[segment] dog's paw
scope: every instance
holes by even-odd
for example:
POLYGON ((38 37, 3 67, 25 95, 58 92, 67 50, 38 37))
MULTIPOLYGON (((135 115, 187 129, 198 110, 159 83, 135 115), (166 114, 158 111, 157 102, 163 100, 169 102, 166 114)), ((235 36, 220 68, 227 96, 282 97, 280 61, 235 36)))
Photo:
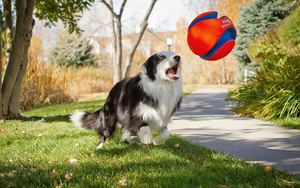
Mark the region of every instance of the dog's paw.
POLYGON ((147 135, 143 137, 142 137, 140 141, 142 143, 140 144, 148 145, 152 144, 152 135, 147 135))
POLYGON ((156 145, 164 144, 167 139, 169 138, 169 134, 167 129, 165 129, 161 132, 160 133, 160 134, 153 138, 153 144, 156 145))
POLYGON ((162 139, 159 135, 153 138, 153 144, 156 145, 160 145, 164 143, 165 141, 166 140, 162 139))
POLYGON ((96 148, 96 150, 98 150, 102 148, 104 144, 105 143, 100 143, 96 148))
POLYGON ((139 134, 139 136, 141 144, 143 144, 148 145, 152 143, 152 136, 151 131, 149 127, 141 127, 139 134))

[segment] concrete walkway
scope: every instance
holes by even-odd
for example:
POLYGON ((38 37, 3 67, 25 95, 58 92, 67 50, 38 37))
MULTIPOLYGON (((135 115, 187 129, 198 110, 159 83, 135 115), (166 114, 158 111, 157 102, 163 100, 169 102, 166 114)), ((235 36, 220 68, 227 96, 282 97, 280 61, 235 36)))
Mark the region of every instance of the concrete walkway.
POLYGON ((171 133, 179 135, 196 144, 202 145, 213 150, 226 153, 232 156, 236 156, 244 159, 250 162, 273 166, 280 169, 285 169, 289 172, 300 175, 300 131, 283 127, 266 122, 251 118, 235 116, 229 109, 230 105, 224 99, 227 94, 227 90, 218 88, 214 86, 202 87, 190 95, 183 98, 183 102, 181 110, 173 117, 173 123, 169 124, 168 128, 171 133))

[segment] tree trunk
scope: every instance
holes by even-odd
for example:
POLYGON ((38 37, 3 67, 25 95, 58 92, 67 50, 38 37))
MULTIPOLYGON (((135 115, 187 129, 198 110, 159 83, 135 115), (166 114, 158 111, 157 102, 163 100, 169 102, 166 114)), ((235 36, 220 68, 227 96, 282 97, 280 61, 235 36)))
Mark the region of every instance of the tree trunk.
MULTIPOLYGON (((0 120, 3 119, 4 119, 2 112, 3 111, 2 108, 2 60, 1 56, 2 52, 2 44, 1 46, 2 42, 0 38, 0 120)), ((0 9, 0 20, 2 20, 2 12, 0 9)), ((0 26, 0 36, 2 36, 2 31, 0 26)))
POLYGON ((4 0, 3 4, 4 8, 4 14, 6 25, 5 23, 6 31, 6 43, 5 60, 5 65, 7 65, 9 61, 10 54, 12 45, 12 40, 14 36, 13 25, 12 11, 11 4, 11 0, 4 0))
POLYGON ((134 55, 139 44, 143 36, 148 24, 147 22, 152 11, 157 0, 152 0, 152 2, 146 15, 141 25, 141 33, 140 31, 139 36, 126 62, 125 70, 124 74, 124 78, 129 77, 130 73, 130 70, 134 55))
POLYGON ((28 36, 29 34, 27 41, 25 45, 23 54, 21 62, 19 71, 13 90, 11 99, 14 99, 12 100, 11 101, 10 99, 8 111, 9 109, 8 118, 11 119, 21 119, 20 110, 20 101, 22 89, 22 85, 24 77, 25 76, 28 63, 28 52, 31 40, 32 35, 32 31, 35 24, 35 20, 33 19, 32 21, 30 33, 29 31, 28 36))
POLYGON ((119 16, 116 20, 117 25, 116 40, 116 50, 117 48, 116 55, 116 59, 114 67, 114 80, 113 78, 114 84, 115 84, 121 80, 122 76, 122 30, 121 19, 119 16))
MULTIPOLYGON (((114 12, 112 0, 110 2, 110 4, 108 4, 105 0, 101 0, 102 3, 108 8, 111 13, 112 17, 113 17, 116 19, 117 29, 116 33, 114 28, 113 29, 113 34, 115 38, 114 40, 116 41, 115 46, 115 53, 116 57, 114 63, 114 76, 113 78, 114 84, 120 81, 122 77, 122 27, 121 20, 125 5, 126 5, 127 0, 123 0, 122 5, 121 3, 120 11, 118 15, 114 12)), ((112 27, 114 27, 114 21, 113 23, 112 21, 112 27)))
POLYGON ((2 101, 3 107, 2 112, 5 119, 8 115, 8 107, 10 100, 14 100, 12 97, 12 92, 14 88, 17 77, 19 72, 21 61, 23 54, 25 45, 28 39, 30 34, 33 16, 33 12, 35 0, 17 0, 16 3, 17 17, 16 30, 14 39, 12 45, 12 50, 10 55, 10 59, 6 70, 3 82, 2 101))

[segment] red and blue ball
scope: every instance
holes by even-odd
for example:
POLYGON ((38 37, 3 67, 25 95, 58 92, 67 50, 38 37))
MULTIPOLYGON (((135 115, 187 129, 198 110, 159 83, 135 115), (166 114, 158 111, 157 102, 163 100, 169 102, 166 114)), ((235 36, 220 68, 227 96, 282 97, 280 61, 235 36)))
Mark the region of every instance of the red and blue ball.
POLYGON ((232 21, 226 16, 221 17, 217 18, 218 14, 216 11, 212 11, 201 14, 194 19, 189 26, 188 30, 187 41, 190 48, 193 53, 200 56, 203 60, 212 60, 210 61, 218 60, 225 57, 231 52, 235 45, 235 41, 237 33, 234 25, 232 21))

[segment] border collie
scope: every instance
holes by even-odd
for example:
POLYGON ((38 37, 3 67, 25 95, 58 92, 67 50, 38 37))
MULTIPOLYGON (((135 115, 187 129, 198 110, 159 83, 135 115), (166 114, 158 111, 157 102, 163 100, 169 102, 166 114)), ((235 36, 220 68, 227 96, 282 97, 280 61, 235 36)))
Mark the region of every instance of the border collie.
POLYGON ((99 136, 99 143, 95 149, 101 149, 107 138, 111 137, 117 129, 117 123, 121 123, 121 140, 130 143, 138 141, 143 144, 152 144, 156 145, 163 144, 169 137, 167 126, 170 121, 171 117, 180 107, 182 96, 181 57, 170 51, 163 51, 153 55, 146 60, 141 69, 141 73, 134 77, 124 79, 116 84, 111 90, 103 107, 99 110, 92 113, 84 111, 76 111, 71 115, 70 120, 79 128, 85 128, 97 131, 99 136), (159 134, 152 139, 152 132, 156 132, 159 134))

